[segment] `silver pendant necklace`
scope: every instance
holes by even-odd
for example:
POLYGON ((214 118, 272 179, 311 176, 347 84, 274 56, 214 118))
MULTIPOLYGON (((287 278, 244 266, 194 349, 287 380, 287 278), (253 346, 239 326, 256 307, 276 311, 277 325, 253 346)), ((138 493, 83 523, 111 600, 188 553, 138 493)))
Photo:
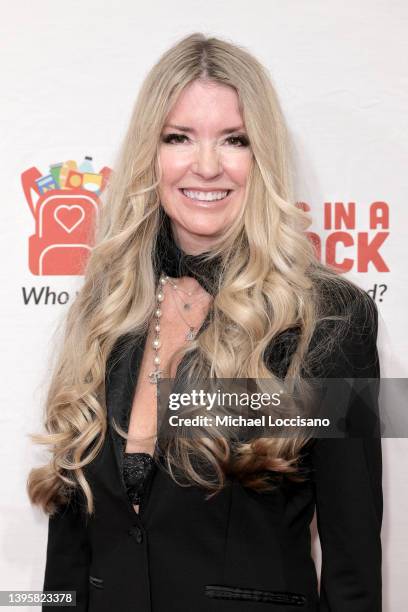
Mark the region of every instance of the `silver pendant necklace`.
POLYGON ((182 313, 180 310, 176 300, 176 296, 173 292, 172 296, 174 300, 177 309, 182 319, 189 329, 185 336, 186 340, 190 341, 194 340, 197 333, 198 329, 190 324, 184 317, 182 313))
MULTIPOLYGON (((164 371, 160 368, 161 362, 159 351, 161 347, 160 330, 161 332, 160 321, 162 314, 161 304, 164 300, 164 287, 168 281, 174 290, 178 291, 182 291, 190 296, 193 295, 192 292, 187 292, 179 288, 167 275, 162 273, 159 280, 159 286, 156 295, 155 323, 154 326, 155 336, 152 342, 152 346, 155 352, 155 355, 153 360, 154 370, 148 374, 149 381, 153 384, 156 384, 156 389, 157 395, 159 394, 158 385, 159 380, 164 377, 164 371)), ((198 330, 197 326, 193 326, 186 321, 176 302, 175 303, 181 317, 188 327, 189 329, 184 338, 188 341, 193 341, 197 334, 198 330)), ((206 296, 205 293, 192 303, 190 302, 185 303, 182 299, 185 310, 190 310, 192 305, 196 303, 206 296)), ((175 300, 175 294, 173 294, 174 298, 175 300)))

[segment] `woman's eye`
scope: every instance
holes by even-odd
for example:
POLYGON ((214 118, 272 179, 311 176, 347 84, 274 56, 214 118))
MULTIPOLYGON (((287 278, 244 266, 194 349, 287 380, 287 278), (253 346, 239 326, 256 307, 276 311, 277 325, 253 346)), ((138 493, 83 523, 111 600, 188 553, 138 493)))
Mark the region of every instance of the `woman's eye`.
POLYGON ((179 143, 183 141, 180 139, 187 138, 185 135, 181 134, 168 134, 163 137, 163 142, 168 143, 170 144, 174 142, 174 138, 176 143, 178 142, 179 143))
POLYGON ((244 146, 244 147, 249 145, 249 140, 244 136, 232 136, 227 139, 229 141, 234 141, 231 143, 235 146, 244 146))

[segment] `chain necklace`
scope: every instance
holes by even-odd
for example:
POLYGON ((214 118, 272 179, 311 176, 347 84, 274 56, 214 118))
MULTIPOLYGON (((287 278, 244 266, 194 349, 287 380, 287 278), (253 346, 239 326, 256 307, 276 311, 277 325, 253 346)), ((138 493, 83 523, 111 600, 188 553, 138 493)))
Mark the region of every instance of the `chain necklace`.
MULTIPOLYGON (((199 298, 193 302, 189 301, 185 302, 179 294, 180 299, 183 303, 183 309, 186 310, 191 310, 192 306, 197 303, 204 298, 208 294, 204 293, 199 298)), ((177 293, 181 291, 182 292, 186 294, 190 297, 193 295, 193 292, 186 291, 180 288, 173 280, 168 277, 167 278, 167 279, 171 286, 173 290, 177 293)), ((183 317, 184 322, 185 321, 190 328, 190 326, 185 320, 183 317)))
MULTIPOLYGON (((186 340, 193 340, 198 330, 187 321, 186 320, 176 301, 176 295, 173 293, 172 295, 176 308, 185 324, 188 326, 189 330, 186 334, 186 340)), ((190 306, 190 304, 187 305, 190 306)))
MULTIPOLYGON (((159 351, 161 347, 160 330, 161 332, 160 321, 162 314, 161 304, 164 300, 164 287, 168 281, 171 285, 171 281, 167 275, 162 273, 159 280, 159 286, 156 295, 155 324, 154 326, 155 336, 152 342, 152 346, 155 352, 155 355, 153 360, 154 370, 148 374, 149 381, 153 384, 156 384, 156 393, 159 395, 158 381, 163 377, 164 370, 160 368, 161 362, 159 351)), ((195 338, 198 331, 198 327, 190 325, 183 316, 176 303, 176 306, 183 320, 189 328, 189 330, 186 334, 185 339, 192 342, 195 338)), ((193 303, 197 303, 201 299, 201 297, 193 303)), ((191 308, 191 303, 188 303, 189 309, 191 308)))

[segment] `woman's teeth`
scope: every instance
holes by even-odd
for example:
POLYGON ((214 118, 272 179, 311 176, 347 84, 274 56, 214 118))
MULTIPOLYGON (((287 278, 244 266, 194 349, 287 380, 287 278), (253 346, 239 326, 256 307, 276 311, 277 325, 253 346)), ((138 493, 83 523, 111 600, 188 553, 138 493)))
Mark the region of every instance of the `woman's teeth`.
POLYGON ((183 194, 191 199, 195 200, 206 201, 212 201, 224 199, 228 195, 229 191, 217 191, 211 192, 191 191, 182 189, 183 194))

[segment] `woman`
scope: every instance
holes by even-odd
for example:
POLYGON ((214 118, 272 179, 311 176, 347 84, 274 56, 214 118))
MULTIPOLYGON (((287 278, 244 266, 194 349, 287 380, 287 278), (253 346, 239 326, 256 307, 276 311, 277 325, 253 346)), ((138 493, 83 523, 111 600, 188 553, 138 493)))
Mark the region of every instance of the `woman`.
MULTIPOLYGON (((51 445, 51 462, 31 471, 28 484, 30 499, 50 514, 44 590, 76 591, 77 610, 99 612, 110 610, 151 612, 289 610, 367 612, 381 611, 381 522, 382 518, 381 447, 379 438, 351 438, 259 437, 241 442, 228 435, 157 441, 157 394, 164 379, 261 378, 277 383, 290 380, 299 385, 310 376, 332 378, 379 378, 376 305, 361 289, 317 261, 305 231, 310 222, 305 212, 294 205, 290 182, 287 135, 279 103, 266 71, 246 50, 219 39, 193 33, 164 54, 143 83, 102 212, 83 287, 68 314, 65 337, 47 397, 46 434, 35 439, 51 445), (310 524, 316 507, 322 551, 322 571, 319 597, 316 571, 310 552, 310 524)), ((358 394, 351 394, 348 411, 361 413, 358 394)), ((375 415, 377 394, 368 400, 375 415)))

